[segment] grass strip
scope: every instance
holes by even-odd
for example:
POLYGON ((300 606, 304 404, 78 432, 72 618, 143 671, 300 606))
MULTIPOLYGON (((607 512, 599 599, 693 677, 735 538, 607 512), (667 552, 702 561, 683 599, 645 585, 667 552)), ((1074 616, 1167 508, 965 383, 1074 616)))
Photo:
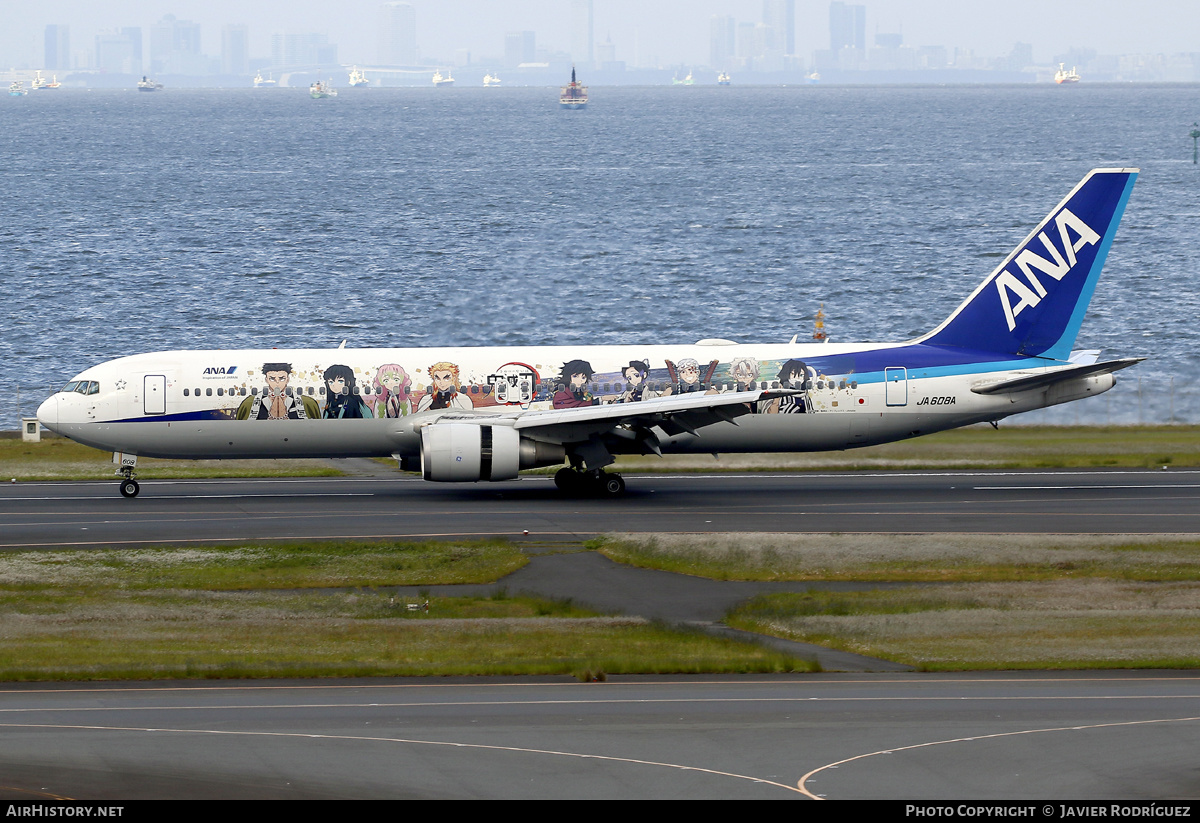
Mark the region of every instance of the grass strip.
POLYGON ((0 591, 28 591, 42 589, 169 589, 240 590, 491 583, 527 564, 528 559, 518 548, 503 540, 456 543, 373 543, 339 542, 204 548, 156 548, 71 551, 31 551, 0 554, 0 591))
POLYGON ((504 542, 462 544, 338 544, 260 547, 0 553, 0 681, 128 679, 570 674, 585 680, 616 673, 762 672, 810 670, 814 665, 758 646, 629 618, 600 616, 566 601, 508 596, 502 588, 490 596, 400 597, 383 587, 494 581, 526 562, 524 555, 504 542))
POLYGON ((1096 578, 1142 581, 1190 581, 1200 578, 1200 536, 1191 534, 1163 535, 1029 535, 945 533, 913 534, 808 534, 736 533, 728 534, 610 534, 587 543, 615 562, 723 580, 789 581, 1021 581, 1096 578))
POLYGON ((929 671, 1024 669, 1148 668, 1196 668, 1200 663, 1200 585, 1189 583, 1136 583, 1106 580, 1023 582, 910 587, 846 593, 818 591, 760 596, 740 606, 728 616, 728 622, 738 628, 901 662, 929 671))
MULTIPOLYGON (((94 449, 60 437, 48 437, 32 444, 15 439, 0 439, 0 481, 90 480, 109 480, 115 477, 111 453, 94 449)), ((300 459, 288 460, 170 460, 143 457, 138 459, 137 472, 139 479, 201 479, 216 478, 341 476, 345 473, 335 468, 326 460, 300 459)))

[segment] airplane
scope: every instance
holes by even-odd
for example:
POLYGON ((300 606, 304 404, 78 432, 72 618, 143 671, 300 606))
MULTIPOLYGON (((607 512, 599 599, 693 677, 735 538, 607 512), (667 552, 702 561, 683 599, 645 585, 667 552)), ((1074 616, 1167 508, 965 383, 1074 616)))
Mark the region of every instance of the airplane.
POLYGON ((613 497, 626 491, 623 477, 606 469, 621 454, 823 451, 868 446, 983 422, 1100 394, 1115 385, 1114 373, 1144 358, 1098 361, 1099 351, 1071 351, 1139 169, 1093 169, 939 326, 910 342, 742 344, 722 339, 703 339, 693 345, 527 346, 508 348, 362 348, 171 351, 122 357, 84 370, 41 404, 37 414, 42 426, 76 441, 113 453, 124 497, 137 497, 136 465, 138 456, 191 459, 393 457, 404 470, 419 470, 426 480, 442 482, 506 481, 528 468, 562 466, 553 479, 563 492, 613 497))

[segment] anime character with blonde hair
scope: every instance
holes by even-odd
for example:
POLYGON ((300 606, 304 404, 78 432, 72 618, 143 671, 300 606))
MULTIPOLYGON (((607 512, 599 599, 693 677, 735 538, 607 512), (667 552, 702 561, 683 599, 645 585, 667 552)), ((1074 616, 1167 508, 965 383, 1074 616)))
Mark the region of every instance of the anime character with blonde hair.
POLYGON ((445 361, 433 364, 429 368, 429 374, 432 382, 427 393, 419 401, 417 412, 423 412, 428 410, 449 409, 469 410, 473 408, 473 403, 468 396, 459 392, 459 367, 455 364, 445 361))
POLYGON ((386 364, 379 367, 373 381, 376 398, 373 406, 376 418, 397 418, 409 415, 412 411, 412 401, 410 393, 411 380, 404 369, 399 364, 386 364))

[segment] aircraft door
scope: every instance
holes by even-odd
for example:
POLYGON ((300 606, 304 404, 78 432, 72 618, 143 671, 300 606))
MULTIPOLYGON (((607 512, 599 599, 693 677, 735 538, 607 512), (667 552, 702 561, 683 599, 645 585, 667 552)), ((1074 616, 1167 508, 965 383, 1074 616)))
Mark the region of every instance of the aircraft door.
POLYGON ((160 415, 166 413, 166 375, 146 375, 144 379, 144 414, 149 415, 160 415))
POLYGON ((887 406, 907 406, 907 378, 906 367, 886 367, 885 372, 885 400, 887 406))

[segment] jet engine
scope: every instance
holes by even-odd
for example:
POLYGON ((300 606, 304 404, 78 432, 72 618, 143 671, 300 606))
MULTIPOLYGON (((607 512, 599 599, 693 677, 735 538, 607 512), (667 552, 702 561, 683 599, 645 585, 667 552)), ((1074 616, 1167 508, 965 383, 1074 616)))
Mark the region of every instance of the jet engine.
POLYGON ((520 469, 560 464, 566 459, 563 445, 546 443, 522 437, 516 429, 506 426, 483 425, 462 423, 439 423, 421 428, 421 468, 424 479, 432 481, 456 482, 501 481, 516 478, 520 469))

